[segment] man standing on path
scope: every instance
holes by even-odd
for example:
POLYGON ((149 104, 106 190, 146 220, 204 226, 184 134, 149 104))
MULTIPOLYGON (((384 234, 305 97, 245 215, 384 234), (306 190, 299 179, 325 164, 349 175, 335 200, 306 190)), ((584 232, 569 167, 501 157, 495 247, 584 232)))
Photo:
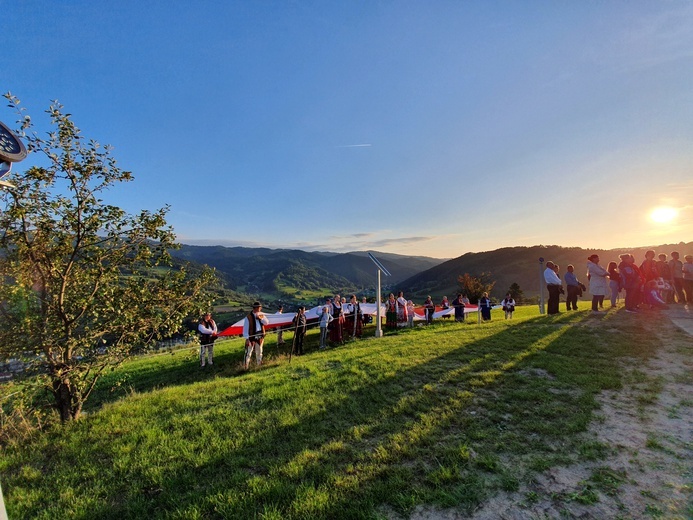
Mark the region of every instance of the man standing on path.
POLYGON ((257 367, 262 364, 263 348, 265 333, 265 328, 269 323, 269 321, 262 312, 262 305, 256 301, 253 305, 253 310, 246 316, 243 326, 243 336, 245 339, 245 346, 244 369, 248 369, 250 359, 252 355, 253 351, 255 351, 257 367))
POLYGON ((562 287, 561 280, 554 270, 555 264, 551 261, 547 261, 546 268, 544 272, 544 278, 547 285, 549 296, 547 304, 547 314, 551 315, 559 313, 559 300, 562 287))

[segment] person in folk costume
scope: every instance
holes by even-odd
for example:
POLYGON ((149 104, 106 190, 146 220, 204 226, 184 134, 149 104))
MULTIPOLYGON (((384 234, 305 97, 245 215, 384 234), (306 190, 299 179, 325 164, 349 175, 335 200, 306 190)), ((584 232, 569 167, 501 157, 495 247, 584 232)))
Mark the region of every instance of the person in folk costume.
POLYGON ((350 300, 346 307, 346 316, 345 325, 346 333, 355 338, 360 338, 362 334, 362 317, 359 303, 355 295, 351 295, 350 300))
POLYGON ((397 303, 394 294, 390 293, 388 298, 385 302, 385 311, 386 323, 385 325, 386 329, 393 330, 397 328, 397 303))
POLYGON ((343 305, 344 320, 343 335, 345 340, 349 338, 354 335, 355 306, 354 305, 353 300, 350 299, 347 303, 345 298, 343 305))
POLYGON ((294 329, 294 336, 292 344, 292 350, 297 355, 303 355, 303 344, 307 328, 307 320, 305 314, 305 306, 300 306, 296 315, 293 319, 292 322, 294 329))
POLYGON ((512 297, 510 293, 507 293, 505 298, 502 302, 502 308, 505 313, 505 319, 512 319, 515 308, 515 301, 512 297))
POLYGON ((248 369, 250 359, 254 350, 255 352, 257 367, 262 364, 264 338, 265 336, 265 327, 269 324, 269 320, 262 312, 262 305, 256 301, 253 305, 253 310, 246 316, 243 326, 243 336, 245 339, 245 347, 244 368, 248 369))
POLYGON ((217 338, 217 334, 218 330, 215 322, 212 318, 211 313, 207 312, 200 319, 198 325, 198 331, 200 334, 200 361, 201 367, 205 367, 205 352, 206 354, 208 365, 213 365, 213 355, 214 343, 217 338))
POLYGON ((482 318, 485 322, 491 320, 491 302, 486 291, 485 291, 479 301, 479 305, 481 312, 482 318))
POLYGON ((403 292, 399 290, 398 295, 396 300, 397 314, 397 327, 406 327, 408 323, 407 304, 407 300, 403 296, 403 292))
POLYGON ((455 315, 455 321, 464 322, 465 316, 464 310, 465 308, 465 304, 463 301, 462 293, 458 293, 454 301, 453 299, 452 305, 454 309, 455 315))
POLYGON ((331 311, 333 319, 330 325, 330 341, 335 344, 339 344, 343 343, 344 312, 340 295, 336 294, 332 302, 331 311))
POLYGON ((426 321, 427 325, 431 325, 433 322, 433 315, 435 311, 435 305, 432 300, 431 296, 429 295, 423 304, 426 317, 426 321))
POLYGON ((349 327, 347 323, 349 317, 350 309, 349 303, 345 297, 341 297, 342 315, 342 335, 343 343, 350 338, 353 332, 353 323, 349 327))

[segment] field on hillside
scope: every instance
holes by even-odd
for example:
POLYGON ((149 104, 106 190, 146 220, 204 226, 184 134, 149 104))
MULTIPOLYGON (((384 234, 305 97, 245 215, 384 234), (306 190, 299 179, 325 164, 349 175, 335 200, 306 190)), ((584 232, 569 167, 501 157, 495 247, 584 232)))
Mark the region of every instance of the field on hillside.
POLYGON ((363 339, 318 352, 316 330, 309 331, 306 355, 290 359, 271 334, 266 343, 264 367, 241 370, 242 340, 218 342, 214 367, 200 368, 195 348, 134 359, 102 381, 82 420, 38 434, 29 442, 3 447, 0 468, 9 518, 200 519, 232 518, 295 519, 504 518, 505 510, 521 516, 506 517, 686 518, 693 514, 691 503, 691 340, 666 319, 651 313, 629 315, 618 309, 599 316, 586 311, 541 317, 535 307, 520 307, 511 321, 495 310, 491 323, 442 321, 374 339, 372 326, 363 339), (626 426, 639 424, 643 433, 630 444, 618 434, 626 426), (609 411, 629 409, 628 417, 610 416, 609 411), (663 483, 653 480, 659 470, 667 472, 663 483), (665 422, 652 421, 654 414, 663 413, 665 422))

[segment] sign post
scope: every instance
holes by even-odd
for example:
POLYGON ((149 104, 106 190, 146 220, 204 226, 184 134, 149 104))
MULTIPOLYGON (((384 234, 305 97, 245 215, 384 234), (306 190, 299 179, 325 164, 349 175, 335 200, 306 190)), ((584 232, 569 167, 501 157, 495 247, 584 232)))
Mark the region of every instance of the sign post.
MULTIPOLYGON (((20 139, 6 126, 0 122, 0 187, 11 188, 15 187, 11 183, 1 180, 6 175, 10 173, 12 167, 12 163, 21 161, 26 158, 27 154, 26 148, 20 139)), ((1 488, 0 486, 0 520, 7 520, 7 515, 1 488)))
MULTIPOLYGON (((20 139, 6 126, 1 121, 0 123, 0 187, 12 188, 14 187, 11 183, 1 180, 1 179, 11 171, 12 163, 21 161, 26 158, 27 154, 26 148, 20 139)), ((7 515, 1 488, 0 489, 0 520, 7 520, 7 515)))
POLYGON ((376 326, 375 337, 378 338, 383 336, 381 321, 381 271, 387 276, 391 276, 387 269, 382 265, 380 261, 376 259, 376 257, 369 252, 368 255, 377 267, 377 278, 376 301, 376 326))
MULTIPOLYGON (((9 173, 12 167, 12 163, 21 161, 26 158, 27 154, 26 148, 22 142, 7 126, 0 122, 0 179, 9 173)), ((0 180, 0 187, 15 187, 10 183, 0 180)))
POLYGON ((542 315, 545 313, 545 305, 544 294, 543 290, 545 284, 543 275, 544 267, 543 269, 544 258, 540 256, 539 261, 539 275, 540 295, 539 310, 542 315))

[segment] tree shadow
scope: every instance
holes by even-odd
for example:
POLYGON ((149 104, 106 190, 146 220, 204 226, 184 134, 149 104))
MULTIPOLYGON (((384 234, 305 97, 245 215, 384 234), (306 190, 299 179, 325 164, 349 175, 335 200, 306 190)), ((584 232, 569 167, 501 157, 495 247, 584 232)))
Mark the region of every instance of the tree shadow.
MULTIPOLYGON (((416 446, 429 446, 446 438, 439 450, 443 459, 452 451, 459 450, 459 441, 475 442, 475 435, 494 433, 502 440, 502 431, 498 429, 502 414, 486 415, 476 408, 477 416, 465 412, 475 407, 475 399, 483 392, 492 391, 500 394, 496 399, 522 401, 530 395, 537 401, 524 404, 546 407, 555 438, 587 426, 585 417, 570 418, 570 401, 581 397, 566 392, 555 406, 548 404, 545 395, 533 393, 518 396, 501 388, 503 378, 514 378, 533 359, 558 346, 566 328, 556 327, 569 319, 539 317, 524 321, 478 341, 461 345, 453 350, 422 363, 364 384, 357 389, 343 392, 326 407, 297 418, 300 424, 286 425, 246 433, 233 447, 192 470, 168 474, 155 482, 141 470, 125 471, 123 482, 133 482, 119 490, 122 502, 116 508, 103 506, 95 511, 97 517, 112 518, 126 516, 142 507, 137 498, 149 486, 158 486, 159 490, 146 507, 148 514, 194 506, 208 518, 255 518, 271 510, 286 518, 305 515, 317 518, 371 517, 376 504, 386 503, 401 510, 413 494, 414 484, 401 475, 413 476, 406 464, 416 466, 416 446), (310 509, 305 498, 311 492, 329 497, 310 509), (524 341, 516 341, 520 331, 524 341)), ((465 508, 472 508, 483 495, 482 484, 452 475, 446 492, 456 505, 465 508)), ((243 382, 249 386, 235 403, 251 417, 276 404, 260 397, 265 377, 256 380, 243 382), (249 395, 257 398, 240 404, 249 395)), ((552 430, 520 416, 516 431, 552 430)), ((295 367, 301 379, 311 379, 305 367, 295 367)), ((223 428, 224 421, 211 415, 216 427, 223 428)), ((289 401, 302 398, 299 390, 287 397, 289 401)), ((437 486, 437 482, 424 482, 419 485, 429 489, 437 486)), ((589 363, 585 363, 585 376, 589 376, 589 363)))

